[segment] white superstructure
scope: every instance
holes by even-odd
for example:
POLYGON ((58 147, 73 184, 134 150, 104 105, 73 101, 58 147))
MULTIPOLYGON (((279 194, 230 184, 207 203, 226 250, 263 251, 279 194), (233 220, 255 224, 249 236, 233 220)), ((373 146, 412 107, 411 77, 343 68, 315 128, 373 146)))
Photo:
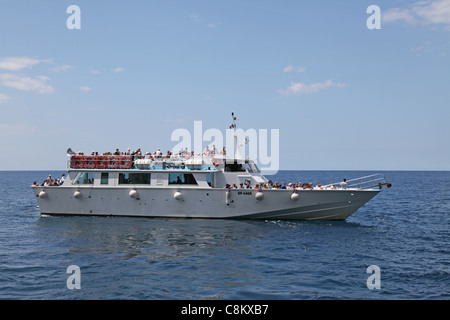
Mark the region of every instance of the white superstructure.
POLYGON ((156 217, 199 218, 287 219, 345 219, 381 191, 383 186, 390 186, 386 179, 380 174, 347 181, 345 188, 332 184, 318 188, 287 188, 255 189, 256 185, 267 184, 268 180, 261 173, 254 160, 237 157, 231 160, 222 154, 161 158, 148 159, 129 155, 107 155, 97 156, 71 155, 67 177, 61 186, 46 186, 34 185, 32 188, 42 214, 53 215, 76 215, 156 217))

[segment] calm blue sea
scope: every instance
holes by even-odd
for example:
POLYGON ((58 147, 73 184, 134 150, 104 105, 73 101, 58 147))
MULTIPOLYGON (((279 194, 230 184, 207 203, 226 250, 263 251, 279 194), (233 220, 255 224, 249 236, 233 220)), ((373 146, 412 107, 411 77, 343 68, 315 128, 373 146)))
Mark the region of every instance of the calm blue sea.
MULTIPOLYGON (((40 216, 35 199, 29 187, 34 180, 43 181, 49 173, 58 178, 62 172, 21 171, 17 172, 0 172, 0 299, 252 299, 450 299, 450 172, 383 172, 394 187, 385 190, 345 221, 264 221, 73 217, 54 217, 40 216), (72 274, 66 271, 71 264, 80 267, 80 289, 68 289, 67 280, 72 274), (380 267, 380 289, 368 289, 367 280, 372 274, 366 270, 371 264, 380 267)), ((281 171, 271 179, 277 181, 305 181, 327 183, 364 176, 373 172, 315 171, 281 171)))

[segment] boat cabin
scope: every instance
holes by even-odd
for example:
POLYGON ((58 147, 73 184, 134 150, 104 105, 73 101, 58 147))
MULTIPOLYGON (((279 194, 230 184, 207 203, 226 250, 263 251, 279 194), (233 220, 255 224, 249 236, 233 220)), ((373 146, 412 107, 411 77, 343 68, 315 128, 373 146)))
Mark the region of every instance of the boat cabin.
POLYGON ((142 187, 177 188, 181 187, 204 188, 223 188, 234 184, 238 187, 241 183, 246 187, 253 187, 257 184, 268 182, 252 159, 239 160, 226 158, 224 155, 208 156, 201 155, 190 158, 133 159, 133 156, 126 155, 122 156, 94 156, 72 155, 69 161, 69 170, 65 185, 73 185, 90 187, 112 187, 129 185, 142 187))

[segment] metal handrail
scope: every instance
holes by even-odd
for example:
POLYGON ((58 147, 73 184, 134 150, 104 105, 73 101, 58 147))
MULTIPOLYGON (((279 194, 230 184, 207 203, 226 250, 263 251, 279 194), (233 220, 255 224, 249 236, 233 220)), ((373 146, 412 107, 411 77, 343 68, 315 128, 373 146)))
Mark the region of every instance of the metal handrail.
POLYGON ((381 189, 383 186, 387 186, 389 189, 392 185, 388 181, 383 174, 379 173, 363 177, 347 180, 345 184, 343 181, 333 183, 323 186, 325 188, 336 186, 346 189, 346 188, 353 189, 360 189, 360 190, 377 188, 381 189))
POLYGON ((117 159, 119 157, 133 157, 134 160, 141 159, 148 159, 156 161, 186 161, 190 159, 207 159, 216 158, 216 156, 221 154, 215 153, 217 154, 198 154, 194 155, 182 154, 183 155, 176 154, 172 154, 169 158, 166 154, 158 155, 132 155, 128 154, 114 155, 108 154, 110 155, 105 155, 97 154, 99 155, 79 154, 74 154, 70 155, 70 158, 79 156, 82 157, 94 157, 92 158, 101 157, 105 157, 109 160, 117 159))

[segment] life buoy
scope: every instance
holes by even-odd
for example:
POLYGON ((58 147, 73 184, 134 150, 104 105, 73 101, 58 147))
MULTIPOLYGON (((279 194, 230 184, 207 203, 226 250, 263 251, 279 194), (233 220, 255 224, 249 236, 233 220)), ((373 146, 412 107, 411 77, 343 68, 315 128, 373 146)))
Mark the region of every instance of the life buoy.
POLYGON ((86 155, 85 160, 84 168, 89 169, 94 169, 95 167, 95 157, 93 156, 87 156, 86 155))
POLYGON ((119 156, 111 156, 107 157, 109 158, 107 165, 107 168, 110 169, 118 169, 119 167, 119 156))
POLYGON ((212 158, 210 159, 213 165, 217 167, 218 165, 219 167, 219 162, 214 160, 214 158, 212 158))
POLYGON ((108 161, 106 156, 96 156, 95 159, 96 168, 99 169, 106 169, 108 166, 108 161))
POLYGON ((87 162, 87 157, 83 155, 82 157, 81 155, 80 168, 85 168, 85 166, 87 162))
POLYGON ((122 169, 129 169, 131 168, 132 160, 132 156, 121 156, 119 160, 119 168, 122 169))
POLYGON ((74 156, 72 156, 70 160, 70 167, 74 169, 78 169, 83 168, 84 156, 76 155, 74 156))

